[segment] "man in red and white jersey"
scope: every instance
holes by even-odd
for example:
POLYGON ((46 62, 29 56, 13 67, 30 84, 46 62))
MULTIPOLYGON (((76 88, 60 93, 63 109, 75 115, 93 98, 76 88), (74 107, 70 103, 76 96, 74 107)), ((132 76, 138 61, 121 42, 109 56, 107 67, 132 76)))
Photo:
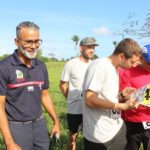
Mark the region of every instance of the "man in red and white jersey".
MULTIPOLYGON (((142 142, 144 146, 144 150, 147 150, 148 141, 150 137, 150 107, 146 107, 141 105, 139 105, 137 109, 133 110, 129 110, 123 111, 123 119, 125 120, 127 128, 127 139, 128 141, 126 150, 138 150, 142 142)), ((137 89, 138 89, 145 85, 150 83, 150 43, 149 45, 145 45, 142 50, 142 56, 141 61, 143 62, 139 65, 135 67, 131 68, 127 70, 121 71, 120 76, 120 91, 121 91, 126 87, 133 87, 137 89)), ((147 97, 150 98, 150 94, 147 90, 147 92, 145 96, 149 96, 147 97)))

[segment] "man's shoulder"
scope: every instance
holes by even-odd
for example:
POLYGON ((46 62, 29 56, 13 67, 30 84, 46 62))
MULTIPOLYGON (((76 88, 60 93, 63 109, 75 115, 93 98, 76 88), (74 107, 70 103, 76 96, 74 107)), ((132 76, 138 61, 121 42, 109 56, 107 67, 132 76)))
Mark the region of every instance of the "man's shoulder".
POLYGON ((37 58, 35 58, 35 61, 37 65, 44 65, 45 67, 45 63, 39 59, 37 58))
POLYGON ((3 67, 1 66, 6 67, 5 65, 11 64, 11 59, 12 55, 8 56, 7 57, 2 59, 1 61, 0 59, 0 66, 3 67))
POLYGON ((67 62, 73 63, 71 62, 74 62, 79 61, 79 57, 75 57, 71 59, 67 62))
POLYGON ((69 66, 72 65, 70 66, 77 64, 75 63, 79 62, 79 58, 78 57, 74 57, 76 58, 73 58, 67 61, 67 62, 64 64, 68 66, 69 64, 69 66))
POLYGON ((105 63, 107 66, 107 59, 105 58, 100 58, 96 59, 90 63, 90 66, 95 66, 100 67, 101 66, 105 66, 105 63))
POLYGON ((135 73, 141 73, 145 71, 139 66, 135 66, 137 67, 132 67, 128 69, 123 69, 122 73, 123 72, 125 74, 132 74, 133 75, 135 73))

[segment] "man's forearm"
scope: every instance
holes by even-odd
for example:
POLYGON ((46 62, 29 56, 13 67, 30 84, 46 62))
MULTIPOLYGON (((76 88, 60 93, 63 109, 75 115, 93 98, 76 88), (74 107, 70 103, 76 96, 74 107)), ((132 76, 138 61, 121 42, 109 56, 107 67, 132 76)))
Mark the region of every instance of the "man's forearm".
POLYGON ((63 95, 67 98, 68 92, 68 83, 67 82, 63 82, 61 81, 59 86, 61 91, 63 95))
POLYGON ((8 122, 7 117, 4 106, 0 105, 0 129, 4 139, 6 146, 12 144, 10 143, 14 143, 14 141, 12 137, 8 122))
POLYGON ((135 108, 135 104, 137 104, 133 101, 135 100, 129 100, 124 103, 114 102, 111 101, 106 99, 99 98, 96 92, 90 91, 86 91, 85 96, 86 99, 85 100, 87 106, 92 108, 96 108, 111 109, 124 110, 133 109, 135 108))
POLYGON ((42 90, 42 103, 45 108, 51 117, 54 122, 58 122, 58 120, 57 116, 55 112, 54 106, 52 102, 51 98, 48 92, 48 90, 44 90, 43 92, 42 90))
POLYGON ((55 111, 54 106, 52 102, 51 98, 48 92, 48 90, 43 90, 42 93, 42 103, 45 108, 46 109, 48 113, 51 117, 54 122, 54 124, 51 135, 52 136, 57 132, 60 137, 60 124, 59 119, 58 119, 55 111))
POLYGON ((68 92, 68 88, 64 88, 66 89, 61 89, 61 91, 65 98, 66 97, 67 99, 68 92))

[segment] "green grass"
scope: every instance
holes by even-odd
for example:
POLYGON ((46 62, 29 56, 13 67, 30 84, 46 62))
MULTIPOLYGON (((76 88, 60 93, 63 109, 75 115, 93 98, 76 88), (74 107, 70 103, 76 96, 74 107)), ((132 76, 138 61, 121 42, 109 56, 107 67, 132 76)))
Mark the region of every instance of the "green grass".
MULTIPOLYGON (((62 70, 64 65, 64 62, 50 62, 46 64, 48 69, 49 78, 50 82, 50 94, 52 98, 53 102, 54 103, 57 114, 61 122, 61 139, 62 147, 60 147, 56 145, 53 146, 53 150, 66 150, 67 148, 67 138, 68 132, 67 128, 66 113, 66 100, 62 94, 61 93, 59 89, 59 83, 61 75, 62 70)), ((81 150, 83 149, 83 145, 82 134, 79 134, 79 137, 77 141, 77 150, 81 150)), ((50 121, 49 117, 46 117, 48 122, 47 126, 51 125, 51 121, 50 121)))
MULTIPOLYGON (((66 115, 66 100, 62 94, 61 93, 59 89, 59 83, 61 74, 64 64, 64 62, 50 62, 46 64, 48 69, 49 78, 50 82, 50 89, 49 91, 53 102, 58 116, 61 122, 61 147, 57 145, 53 142, 52 150, 66 150, 67 148, 67 138, 68 132, 67 128, 66 115)), ((47 122, 47 126, 50 133, 51 132, 51 128, 53 123, 52 121, 45 110, 43 108, 45 118, 47 122)), ((83 146, 82 133, 80 133, 77 142, 77 150, 83 150, 83 146)), ((5 148, 3 140, 1 134, 0 136, 0 150, 5 150, 5 148)))

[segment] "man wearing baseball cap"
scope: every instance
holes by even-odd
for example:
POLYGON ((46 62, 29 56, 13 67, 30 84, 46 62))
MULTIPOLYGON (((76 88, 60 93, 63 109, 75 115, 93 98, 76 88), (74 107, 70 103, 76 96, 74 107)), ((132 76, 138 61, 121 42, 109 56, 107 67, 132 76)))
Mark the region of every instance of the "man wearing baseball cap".
POLYGON ((80 56, 79 56, 68 61, 65 65, 62 72, 60 83, 59 87, 60 87, 62 94, 66 97, 67 101, 67 118, 69 130, 68 145, 67 150, 75 150, 76 148, 76 141, 79 131, 82 127, 82 99, 83 101, 82 87, 86 70, 87 70, 87 68, 91 62, 92 57, 93 58, 95 47, 98 46, 95 39, 91 37, 86 37, 80 41, 80 56))
POLYGON ((96 40, 94 38, 90 37, 85 37, 87 38, 82 39, 80 43, 80 46, 88 46, 89 45, 98 46, 98 44, 96 44, 96 40))
MULTIPOLYGON (((127 128, 127 150, 138 150, 140 147, 142 141, 144 148, 144 150, 147 150, 148 141, 150 137, 150 107, 139 105, 137 109, 135 110, 127 110, 123 112, 123 118, 125 121, 127 128)), ((142 56, 141 54, 141 64, 137 66, 124 71, 124 72, 120 77, 120 81, 121 89, 119 90, 123 90, 126 87, 132 87, 138 89, 146 85, 146 84, 150 84, 150 44, 146 45, 141 49, 142 56)), ((145 97, 149 99, 150 97, 150 91, 148 91, 145 93, 145 97)))

